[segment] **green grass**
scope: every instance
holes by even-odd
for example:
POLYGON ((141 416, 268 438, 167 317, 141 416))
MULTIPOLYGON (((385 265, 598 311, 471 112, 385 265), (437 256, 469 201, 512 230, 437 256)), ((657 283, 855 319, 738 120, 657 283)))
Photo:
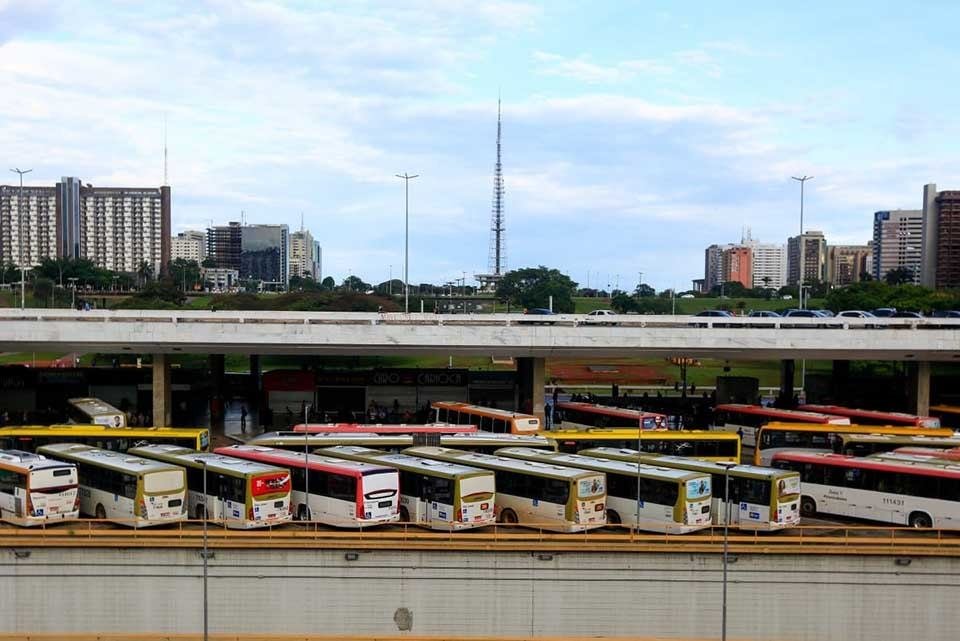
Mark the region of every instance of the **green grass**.
POLYGON ((52 353, 46 352, 36 352, 38 353, 27 352, 23 353, 10 353, 0 354, 0 365, 6 365, 23 363, 28 365, 34 361, 50 361, 66 355, 61 352, 52 353))

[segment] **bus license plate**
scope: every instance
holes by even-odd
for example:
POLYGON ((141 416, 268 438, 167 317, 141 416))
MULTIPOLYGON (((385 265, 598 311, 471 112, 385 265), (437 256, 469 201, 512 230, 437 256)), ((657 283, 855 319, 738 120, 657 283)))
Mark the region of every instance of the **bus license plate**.
POLYGON ((379 508, 388 508, 392 506, 392 501, 386 500, 388 501, 381 501, 377 504, 379 508))

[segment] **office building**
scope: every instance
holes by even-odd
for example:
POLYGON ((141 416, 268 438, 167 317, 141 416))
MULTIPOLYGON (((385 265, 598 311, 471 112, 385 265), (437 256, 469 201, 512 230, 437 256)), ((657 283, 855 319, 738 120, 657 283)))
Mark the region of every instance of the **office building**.
POLYGON ((752 241, 747 245, 751 248, 752 266, 752 288, 778 289, 786 285, 787 259, 786 246, 774 244, 766 244, 752 241))
POLYGON ((290 239, 287 225, 249 225, 241 227, 240 279, 258 282, 262 290, 282 291, 287 289, 289 278, 289 253, 290 239))
POLYGON ((787 285, 807 284, 825 281, 827 274, 826 268, 827 262, 826 239, 821 231, 807 231, 800 235, 788 239, 787 255, 787 285))
POLYGON ((290 247, 289 274, 291 278, 295 276, 318 280, 319 269, 318 256, 319 243, 315 242, 310 232, 305 230, 301 230, 290 234, 290 247))
POLYGON ((869 275, 872 270, 872 244, 867 245, 837 245, 828 247, 828 282, 835 286, 842 286, 860 282, 865 274, 869 275))
POLYGON ((874 212, 871 272, 875 280, 882 280, 891 270, 908 269, 913 275, 912 284, 920 284, 922 268, 923 243, 923 212, 919 210, 886 210, 874 212))
POLYGON ((207 247, 206 255, 216 268, 234 269, 239 272, 240 268, 241 240, 241 226, 239 222, 230 222, 225 226, 219 226, 208 228, 206 236, 207 247))
POLYGON ((713 244, 706 248, 705 253, 704 283, 703 287, 707 293, 724 281, 723 268, 723 255, 724 251, 734 246, 730 244, 721 245, 713 244))
POLYGON ((34 266, 48 258, 87 258, 99 267, 115 271, 136 272, 145 263, 158 275, 170 261, 170 229, 171 207, 170 188, 116 188, 85 185, 77 177, 64 177, 53 187, 24 187, 21 205, 18 186, 0 186, 0 260, 10 263, 34 266))
POLYGON ((940 289, 951 289, 960 287, 960 191, 937 191, 935 183, 924 186, 923 215, 923 248, 921 284, 925 286, 940 289))
POLYGON ((737 282, 749 289, 753 286, 752 269, 752 252, 750 248, 745 246, 733 246, 724 250, 722 254, 722 277, 724 282, 737 282))
POLYGON ((205 260, 207 248, 206 233, 199 231, 190 230, 180 233, 171 239, 171 260, 175 260, 179 259, 187 261, 192 261, 200 264, 205 260))
POLYGON ((205 290, 219 293, 232 291, 239 286, 239 273, 237 269, 223 268, 202 268, 202 274, 205 290))

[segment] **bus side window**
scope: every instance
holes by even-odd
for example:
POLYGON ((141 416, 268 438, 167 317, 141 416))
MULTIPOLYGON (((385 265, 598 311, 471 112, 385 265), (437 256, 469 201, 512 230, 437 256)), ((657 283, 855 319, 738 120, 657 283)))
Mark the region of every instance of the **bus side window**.
POLYGON ((507 426, 506 421, 502 419, 494 419, 492 425, 492 431, 496 433, 505 433, 510 431, 507 426))
POLYGON ((21 484, 25 484, 18 473, 12 471, 8 471, 0 469, 0 494, 14 495, 15 489, 21 484))

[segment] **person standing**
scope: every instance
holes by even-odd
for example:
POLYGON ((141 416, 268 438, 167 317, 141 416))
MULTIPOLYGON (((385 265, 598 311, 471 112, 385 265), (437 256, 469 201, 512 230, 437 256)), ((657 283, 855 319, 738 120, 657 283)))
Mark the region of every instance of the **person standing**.
POLYGON ((246 421, 248 413, 247 409, 244 404, 241 408, 241 431, 246 432, 246 421))

